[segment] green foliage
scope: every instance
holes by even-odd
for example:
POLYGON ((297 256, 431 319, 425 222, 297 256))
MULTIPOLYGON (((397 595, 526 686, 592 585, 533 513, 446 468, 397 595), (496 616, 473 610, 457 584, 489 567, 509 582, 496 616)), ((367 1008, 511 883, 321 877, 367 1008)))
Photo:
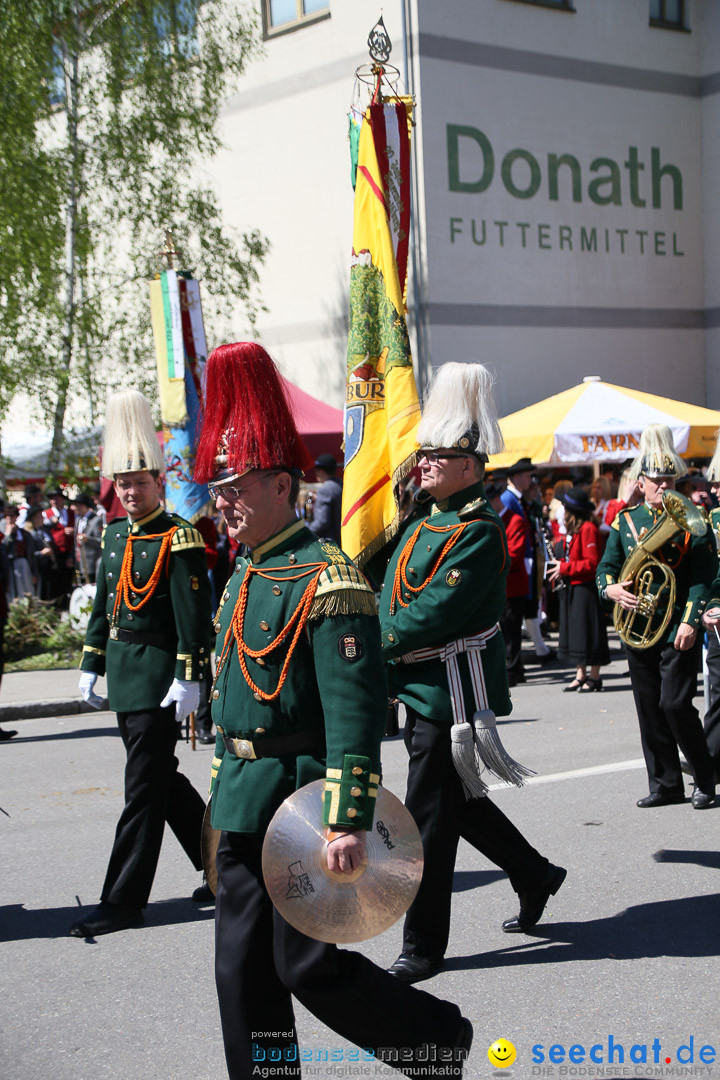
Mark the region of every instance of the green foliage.
POLYGON ((67 615, 52 605, 46 604, 32 597, 12 602, 9 606, 8 618, 5 628, 5 651, 8 662, 7 670, 29 670, 36 666, 49 667, 69 667, 78 665, 84 639, 84 632, 74 629, 67 615), (22 661, 22 667, 13 666, 17 661, 22 661))
POLYGON ((82 412, 92 422, 109 389, 133 385, 156 397, 147 282, 159 268, 158 256, 168 225, 183 256, 180 268, 193 269, 202 283, 204 312, 210 347, 228 331, 229 317, 239 303, 250 328, 259 309, 258 268, 268 244, 258 231, 238 233, 224 224, 217 195, 203 178, 203 166, 221 147, 218 125, 220 109, 257 51, 257 13, 229 0, 108 0, 88 5, 80 0, 1 0, 0 5, 0 50, 4 67, 0 88, 0 343, 0 419, 17 387, 31 388, 47 418, 62 430, 67 402, 85 402, 82 412))

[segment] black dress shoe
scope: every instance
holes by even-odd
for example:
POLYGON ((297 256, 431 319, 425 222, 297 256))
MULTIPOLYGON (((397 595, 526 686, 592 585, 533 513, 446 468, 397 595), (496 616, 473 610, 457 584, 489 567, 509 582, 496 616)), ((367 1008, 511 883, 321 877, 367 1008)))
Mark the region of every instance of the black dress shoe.
POLYGON ((203 880, 202 884, 196 888, 192 894, 191 900, 199 904, 215 904, 215 895, 206 880, 203 880))
POLYGON ((636 804, 639 808, 650 808, 674 804, 680 804, 685 802, 685 792, 679 793, 655 791, 645 797, 638 800, 636 804))
POLYGON ((528 892, 519 894, 520 904, 520 911, 517 917, 506 920, 502 925, 503 931, 507 933, 526 932, 538 923, 543 913, 550 896, 556 894, 562 885, 567 875, 566 868, 551 865, 548 877, 542 885, 536 889, 528 892))
POLYGON ((387 970, 392 975, 404 982, 411 983, 419 982, 432 977, 444 967, 444 957, 429 957, 403 952, 387 970))
POLYGON ((710 792, 706 792, 696 785, 693 790, 691 800, 693 809, 703 809, 712 807, 715 802, 715 791, 710 792))
POLYGON ((204 730, 196 732, 196 738, 198 742, 204 745, 214 744, 216 740, 214 736, 209 731, 204 730))
POLYGON ((106 902, 102 902, 83 918, 71 925, 70 934, 77 937, 94 937, 141 925, 145 920, 141 909, 106 902))
POLYGON ((535 662, 542 667, 554 663, 557 659, 557 654, 554 649, 550 649, 547 653, 541 655, 535 654, 535 662))
POLYGON ((11 739, 17 735, 17 730, 9 730, 0 728, 0 741, 6 741, 11 739))

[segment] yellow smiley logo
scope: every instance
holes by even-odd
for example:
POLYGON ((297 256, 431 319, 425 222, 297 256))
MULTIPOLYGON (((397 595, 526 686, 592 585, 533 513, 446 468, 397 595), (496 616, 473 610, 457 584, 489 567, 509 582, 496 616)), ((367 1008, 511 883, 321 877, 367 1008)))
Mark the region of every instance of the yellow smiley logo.
POLYGON ((505 1039, 499 1038, 488 1049, 488 1058, 491 1064, 498 1068, 506 1068, 513 1064, 516 1058, 516 1049, 512 1043, 505 1039))

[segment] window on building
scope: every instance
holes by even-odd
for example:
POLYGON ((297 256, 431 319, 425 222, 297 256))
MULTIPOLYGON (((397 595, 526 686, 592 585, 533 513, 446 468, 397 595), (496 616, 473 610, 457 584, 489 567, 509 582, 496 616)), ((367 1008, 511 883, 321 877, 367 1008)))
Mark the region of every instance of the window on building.
POLYGON ((650 0, 650 25, 673 29, 688 29, 685 22, 686 10, 685 0, 650 0))
POLYGON ((512 2, 520 2, 530 4, 534 6, 557 9, 574 12, 575 9, 573 0, 512 0, 512 2))
POLYGON ((264 0, 263 9, 264 28, 266 36, 296 28, 300 26, 329 16, 330 12, 330 0, 264 0))

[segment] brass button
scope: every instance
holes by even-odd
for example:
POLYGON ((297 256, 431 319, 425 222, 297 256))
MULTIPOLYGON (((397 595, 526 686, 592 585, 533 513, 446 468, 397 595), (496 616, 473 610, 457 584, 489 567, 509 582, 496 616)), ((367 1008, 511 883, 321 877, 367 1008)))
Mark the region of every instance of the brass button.
POLYGON ((288 557, 289 562, 292 564, 296 563, 297 559, 297 557, 293 554, 289 554, 288 557))
POLYGON ((411 574, 415 574, 415 569, 411 567, 408 567, 408 572, 411 574))
POLYGON ((356 776, 361 775, 362 775, 363 770, 359 767, 354 767, 352 770, 352 774, 356 776))
POLYGON ((115 540, 119 540, 121 538, 120 535, 121 534, 115 534, 115 540))
POLYGON ((263 667, 266 666, 266 662, 263 657, 258 657, 256 658, 255 658, 258 665, 263 667))
POLYGON ((358 812, 356 808, 351 807, 346 810, 346 816, 350 818, 354 818, 357 814, 358 812))
POLYGON ((275 595, 279 595, 281 594, 281 590, 279 586, 278 585, 274 585, 272 590, 275 595))
POLYGON ((141 576, 139 571, 135 571, 133 575, 135 581, 140 581, 141 576))
POLYGON ((215 689, 212 693, 212 697, 215 701, 219 698, 220 694, 219 690, 215 689))
POLYGON ((394 634, 390 633, 388 635, 388 640, 392 642, 396 641, 395 640, 394 634))
POLYGON ((201 647, 199 651, 201 655, 205 653, 205 648, 203 647, 201 647))
POLYGON ((146 559, 148 556, 146 551, 140 552, 141 558, 146 559))
POLYGON ((113 574, 110 572, 108 572, 107 577, 108 580, 110 580, 113 578, 113 574))
POLYGON ((230 591, 225 591, 223 595, 223 600, 226 601, 228 600, 230 595, 229 592, 230 591))
POLYGON ((262 620, 259 625, 261 630, 266 631, 270 630, 269 624, 264 620, 262 620))
POLYGON ((261 728, 263 727, 259 727, 255 729, 255 733, 258 734, 264 734, 266 730, 267 729, 261 728))
POLYGON ((221 628, 219 622, 216 622, 213 624, 215 633, 219 633, 221 628))
POLYGON ((235 573, 239 573, 241 569, 240 565, 236 565, 235 569, 235 573))
POLYGON ((429 545, 427 545, 427 551, 430 552, 431 550, 431 546, 429 545))
POLYGON ((357 797, 361 795, 363 790, 359 787, 352 787, 350 791, 351 795, 355 797, 357 797))
POLYGON ((254 697, 257 701, 262 702, 263 700, 263 696, 259 691, 254 693, 254 697))

